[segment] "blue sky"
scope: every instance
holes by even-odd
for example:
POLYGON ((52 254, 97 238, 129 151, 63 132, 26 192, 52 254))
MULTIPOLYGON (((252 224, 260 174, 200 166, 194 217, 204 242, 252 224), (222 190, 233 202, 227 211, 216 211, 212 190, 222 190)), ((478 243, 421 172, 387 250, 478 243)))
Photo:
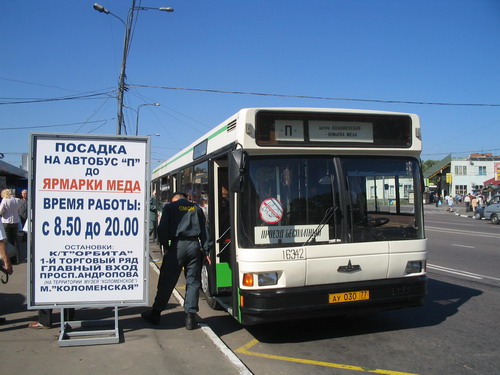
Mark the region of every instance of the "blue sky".
MULTIPOLYGON (((142 104, 158 102, 161 106, 141 106, 139 112, 139 135, 161 134, 152 138, 152 159, 154 167, 240 109, 247 107, 293 106, 373 109, 416 113, 421 117, 423 138, 423 159, 440 159, 451 153, 455 156, 465 156, 471 152, 490 152, 500 156, 500 0, 438 0, 434 1, 386 0, 213 0, 136 0, 143 7, 173 6, 176 12, 140 11, 137 15, 126 71, 129 88, 125 98, 125 117, 128 133, 134 134, 137 108, 142 104), (294 98, 294 96, 458 104, 487 104, 491 106, 414 104, 294 98), (222 94, 137 86, 133 85, 278 94, 291 97, 222 94)), ((117 111, 116 93, 123 46, 124 26, 117 18, 93 10, 94 0, 24 0, 2 2, 0 17, 0 152, 5 154, 4 161, 20 166, 21 154, 29 151, 29 132, 115 134, 117 111), (45 101, 40 100, 79 96, 100 94, 83 99, 45 101)), ((132 2, 125 0, 100 0, 101 4, 125 20, 132 2)))

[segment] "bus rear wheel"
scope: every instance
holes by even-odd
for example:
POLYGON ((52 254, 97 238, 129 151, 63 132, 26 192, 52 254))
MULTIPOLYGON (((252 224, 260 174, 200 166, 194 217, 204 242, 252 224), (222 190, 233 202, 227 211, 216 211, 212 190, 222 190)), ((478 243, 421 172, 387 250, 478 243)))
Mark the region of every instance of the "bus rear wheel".
POLYGON ((207 303, 210 308, 216 310, 220 310, 222 309, 218 302, 217 301, 211 294, 209 285, 212 277, 210 273, 208 264, 204 261, 201 271, 201 287, 203 294, 204 292, 205 298, 207 303))

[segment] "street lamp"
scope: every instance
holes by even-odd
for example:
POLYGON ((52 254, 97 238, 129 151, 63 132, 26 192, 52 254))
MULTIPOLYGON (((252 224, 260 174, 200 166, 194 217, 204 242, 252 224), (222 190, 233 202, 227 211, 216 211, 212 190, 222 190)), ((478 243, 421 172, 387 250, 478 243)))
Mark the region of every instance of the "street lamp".
POLYGON ((151 7, 137 7, 134 9, 141 10, 156 10, 168 12, 174 12, 174 8, 168 7, 161 7, 157 8, 151 7))
POLYGON ((136 128, 135 135, 138 135, 139 119, 139 111, 141 107, 146 106, 160 106, 160 104, 158 103, 145 103, 147 104, 142 104, 137 107, 136 116, 136 128))
POLYGON ((130 46, 130 38, 134 15, 134 10, 147 10, 152 9, 161 11, 172 12, 175 10, 169 7, 154 8, 150 7, 135 7, 136 0, 132 0, 132 4, 129 10, 127 20, 126 22, 100 4, 96 3, 92 6, 95 10, 106 14, 110 14, 121 21, 125 27, 125 31, 123 53, 119 78, 118 93, 117 99, 118 103, 117 123, 117 127, 116 131, 117 135, 121 135, 121 130, 124 122, 123 113, 123 103, 124 93, 126 89, 125 80, 126 76, 125 72, 126 68, 126 62, 130 46))

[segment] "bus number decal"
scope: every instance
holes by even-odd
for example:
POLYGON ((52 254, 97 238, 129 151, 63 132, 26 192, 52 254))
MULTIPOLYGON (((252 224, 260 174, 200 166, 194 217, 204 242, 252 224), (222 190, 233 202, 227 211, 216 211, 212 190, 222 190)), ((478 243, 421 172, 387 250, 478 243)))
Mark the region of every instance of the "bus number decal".
POLYGON ((283 250, 283 259, 290 260, 300 259, 304 259, 304 249, 302 248, 298 248, 300 249, 289 249, 283 250))

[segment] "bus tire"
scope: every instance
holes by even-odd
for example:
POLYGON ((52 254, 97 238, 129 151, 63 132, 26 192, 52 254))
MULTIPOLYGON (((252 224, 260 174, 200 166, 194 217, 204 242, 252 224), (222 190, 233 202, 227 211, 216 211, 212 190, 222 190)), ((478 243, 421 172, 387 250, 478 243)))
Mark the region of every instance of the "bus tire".
POLYGON ((205 261, 202 266, 201 273, 201 289, 205 296, 206 301, 209 307, 214 310, 221 310, 222 308, 221 307, 215 298, 210 294, 209 287, 211 279, 213 276, 210 274, 208 265, 205 261))

